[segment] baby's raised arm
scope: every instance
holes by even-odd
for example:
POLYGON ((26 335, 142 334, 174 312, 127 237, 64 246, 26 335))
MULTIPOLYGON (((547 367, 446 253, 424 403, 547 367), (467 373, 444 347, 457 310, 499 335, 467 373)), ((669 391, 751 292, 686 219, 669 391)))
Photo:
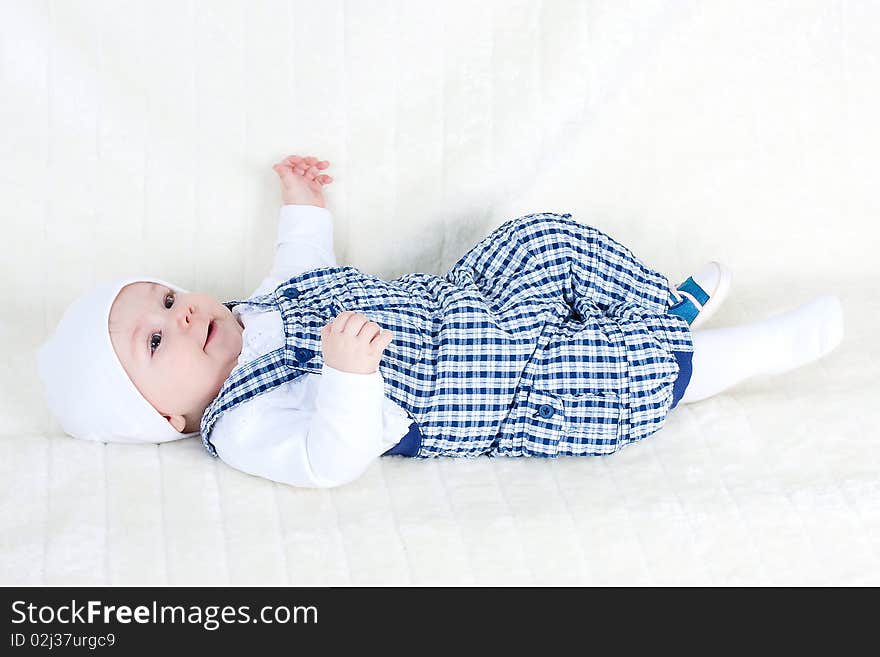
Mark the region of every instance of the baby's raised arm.
POLYGON ((290 155, 272 166, 279 178, 282 203, 279 220, 275 255, 272 267, 268 274, 250 296, 257 296, 271 292, 281 282, 311 269, 336 266, 336 261, 333 249, 333 235, 332 218, 324 203, 323 186, 333 182, 333 178, 325 173, 319 173, 329 168, 329 162, 309 156, 290 155))

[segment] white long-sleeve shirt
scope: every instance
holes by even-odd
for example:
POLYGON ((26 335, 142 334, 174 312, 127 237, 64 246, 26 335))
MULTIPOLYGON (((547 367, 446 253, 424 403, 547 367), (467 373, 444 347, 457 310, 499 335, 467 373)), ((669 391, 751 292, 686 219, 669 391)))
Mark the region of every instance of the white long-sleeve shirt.
MULTIPOLYGON (((238 405, 220 416, 210 436, 220 458, 231 466, 254 475, 297 486, 328 487, 348 483, 362 474, 373 460, 398 443, 408 431, 412 420, 404 409, 384 394, 384 380, 380 372, 361 374, 342 372, 324 364, 320 375, 306 374, 238 405)), ((280 212, 276 256, 271 271, 251 296, 268 293, 290 278, 312 269, 337 266, 333 248, 332 216, 326 209, 308 205, 283 205, 280 212)), ((277 311, 239 305, 232 310, 244 326, 242 351, 237 362, 241 365, 284 345, 285 338, 281 314, 277 311)))

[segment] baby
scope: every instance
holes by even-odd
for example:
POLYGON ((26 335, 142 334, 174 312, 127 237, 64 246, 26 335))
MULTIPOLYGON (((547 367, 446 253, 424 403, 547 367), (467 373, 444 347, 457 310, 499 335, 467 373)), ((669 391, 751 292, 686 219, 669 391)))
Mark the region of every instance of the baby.
POLYGON ((609 236, 564 214, 539 213, 507 221, 467 252, 442 278, 418 272, 387 281, 335 263, 331 215, 325 208, 323 191, 332 181, 327 160, 293 155, 274 165, 281 184, 282 205, 274 268, 248 299, 223 303, 153 277, 135 276, 100 285, 74 301, 37 357, 50 409, 68 434, 90 440, 157 443, 199 434, 208 453, 245 472, 297 486, 332 487, 357 479, 379 455, 433 457, 607 455, 656 433, 676 404, 700 401, 756 375, 784 372, 821 358, 835 348, 843 338, 842 308, 836 296, 822 295, 787 313, 740 327, 695 331, 717 310, 730 288, 730 272, 716 261, 708 263, 676 287, 609 236))

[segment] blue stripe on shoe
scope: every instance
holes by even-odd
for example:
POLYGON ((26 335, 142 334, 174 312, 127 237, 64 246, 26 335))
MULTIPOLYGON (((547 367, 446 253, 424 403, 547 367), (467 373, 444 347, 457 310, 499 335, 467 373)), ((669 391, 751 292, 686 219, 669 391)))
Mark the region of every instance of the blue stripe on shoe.
POLYGON ((699 312, 695 305, 689 299, 685 299, 669 309, 666 313, 681 316, 690 326, 693 322, 699 312))
POLYGON ((701 306, 706 304, 709 299, 709 295, 697 284, 691 276, 684 282, 678 286, 678 289, 684 292, 691 294, 701 306))

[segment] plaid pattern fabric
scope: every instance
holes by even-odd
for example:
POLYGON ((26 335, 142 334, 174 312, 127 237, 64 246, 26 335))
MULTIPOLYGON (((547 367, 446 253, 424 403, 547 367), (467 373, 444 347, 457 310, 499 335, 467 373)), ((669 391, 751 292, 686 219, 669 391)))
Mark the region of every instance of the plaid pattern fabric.
POLYGON ((279 309, 284 322, 286 346, 235 369, 201 420, 201 435, 207 450, 217 456, 209 437, 219 415, 254 396, 307 373, 321 373, 320 329, 343 310, 358 311, 395 334, 379 365, 387 396, 404 408, 419 427, 423 440, 417 457, 602 455, 612 453, 661 429, 670 406, 679 365, 672 351, 694 351, 687 321, 667 312, 673 302, 667 277, 644 266, 628 249, 595 228, 577 222, 569 214, 539 213, 508 220, 467 252, 443 278, 419 272, 387 281, 349 267, 317 268, 290 279, 269 295, 225 304, 230 308, 241 303, 279 309))

